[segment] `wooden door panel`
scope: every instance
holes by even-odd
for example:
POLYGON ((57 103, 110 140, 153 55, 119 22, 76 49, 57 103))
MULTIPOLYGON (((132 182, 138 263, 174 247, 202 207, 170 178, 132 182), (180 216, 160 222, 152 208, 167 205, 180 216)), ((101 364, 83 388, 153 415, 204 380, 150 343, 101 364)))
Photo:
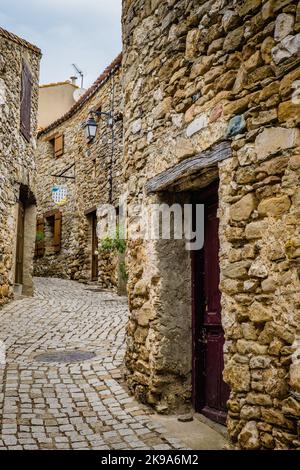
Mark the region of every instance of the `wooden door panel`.
POLYGON ((196 409, 215 421, 224 423, 226 418, 226 405, 229 395, 229 390, 222 377, 224 365, 223 353, 224 335, 221 322, 221 294, 219 288, 220 275, 219 264, 219 238, 218 234, 219 224, 217 213, 218 206, 216 193, 213 200, 205 202, 205 233, 203 250, 193 255, 193 294, 194 304, 193 308, 194 314, 193 324, 194 336, 193 377, 194 391, 194 402, 196 409))
POLYGON ((97 255, 98 250, 98 246, 97 227, 97 217, 96 213, 93 213, 92 216, 92 248, 91 246, 92 252, 92 268, 91 277, 92 281, 94 281, 98 280, 98 253, 97 255))
POLYGON ((213 324, 220 325, 221 319, 221 296, 219 288, 220 271, 219 270, 219 257, 218 220, 216 216, 217 212, 217 204, 206 207, 204 249, 204 290, 206 309, 205 307, 204 324, 213 324))
POLYGON ((206 349, 205 353, 206 357, 206 366, 205 377, 206 375, 205 387, 206 405, 212 408, 218 409, 222 409, 221 406, 222 365, 223 361, 223 333, 220 329, 213 331, 208 331, 206 337, 206 349))
POLYGON ((18 213, 17 230, 16 253, 15 279, 15 283, 22 284, 23 280, 23 268, 24 246, 24 223, 25 211, 23 203, 19 201, 18 213))

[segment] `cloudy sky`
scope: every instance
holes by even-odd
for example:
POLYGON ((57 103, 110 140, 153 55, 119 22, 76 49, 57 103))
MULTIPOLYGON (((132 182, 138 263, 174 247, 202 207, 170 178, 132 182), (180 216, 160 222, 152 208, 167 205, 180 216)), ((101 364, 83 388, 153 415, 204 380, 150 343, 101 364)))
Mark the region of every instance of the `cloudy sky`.
POLYGON ((40 47, 43 53, 43 57, 41 65, 41 84, 67 80, 74 72, 71 63, 77 64, 85 73, 85 89, 89 86, 103 70, 118 54, 121 50, 121 0, 0 0, 0 26, 24 38, 40 47))

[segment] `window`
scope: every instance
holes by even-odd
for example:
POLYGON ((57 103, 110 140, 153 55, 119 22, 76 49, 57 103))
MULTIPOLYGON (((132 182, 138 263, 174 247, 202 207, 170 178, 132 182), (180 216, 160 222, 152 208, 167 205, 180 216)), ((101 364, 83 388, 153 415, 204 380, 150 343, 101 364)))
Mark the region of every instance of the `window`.
POLYGON ((46 213, 43 218, 38 218, 37 223, 37 227, 36 246, 35 253, 37 257, 54 254, 60 252, 61 248, 61 241, 62 219, 62 215, 59 210, 55 210, 46 213))
POLYGON ((36 233, 35 255, 36 257, 40 257, 44 256, 45 250, 45 236, 44 219, 42 218, 38 218, 37 220, 36 233))
POLYGON ((49 141, 52 146, 54 157, 57 158, 63 155, 64 151, 64 135, 62 134, 58 135, 57 135, 49 140, 49 141))
POLYGON ((31 134, 31 111, 32 89, 32 77, 28 66, 24 60, 22 66, 21 92, 20 101, 20 130, 22 134, 29 143, 31 134))
POLYGON ((55 253, 54 247, 54 243, 55 223, 55 216, 53 215, 45 217, 45 251, 46 255, 50 255, 55 253))

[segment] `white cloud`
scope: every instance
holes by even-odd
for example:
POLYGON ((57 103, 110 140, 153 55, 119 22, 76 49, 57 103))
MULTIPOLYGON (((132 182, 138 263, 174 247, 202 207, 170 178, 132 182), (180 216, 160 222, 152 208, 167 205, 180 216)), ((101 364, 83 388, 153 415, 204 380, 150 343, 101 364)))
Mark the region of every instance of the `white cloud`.
POLYGON ((41 48, 43 53, 41 68, 41 81, 44 83, 63 80, 69 77, 73 72, 71 65, 74 61, 83 69, 86 75, 86 86, 90 85, 102 71, 115 57, 121 51, 121 8, 122 0, 27 0, 23 2, 19 0, 0 0, 0 24, 4 27, 32 42, 41 48))

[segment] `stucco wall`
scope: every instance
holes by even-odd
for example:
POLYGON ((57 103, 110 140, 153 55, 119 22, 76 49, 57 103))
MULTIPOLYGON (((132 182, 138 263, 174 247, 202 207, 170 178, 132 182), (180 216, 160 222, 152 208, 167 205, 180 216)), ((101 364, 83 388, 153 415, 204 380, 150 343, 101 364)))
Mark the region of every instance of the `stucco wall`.
POLYGON ((79 88, 75 85, 66 82, 66 83, 57 84, 40 86, 39 91, 38 121, 38 128, 45 128, 57 119, 63 116, 75 103, 74 96, 74 91, 79 88))

